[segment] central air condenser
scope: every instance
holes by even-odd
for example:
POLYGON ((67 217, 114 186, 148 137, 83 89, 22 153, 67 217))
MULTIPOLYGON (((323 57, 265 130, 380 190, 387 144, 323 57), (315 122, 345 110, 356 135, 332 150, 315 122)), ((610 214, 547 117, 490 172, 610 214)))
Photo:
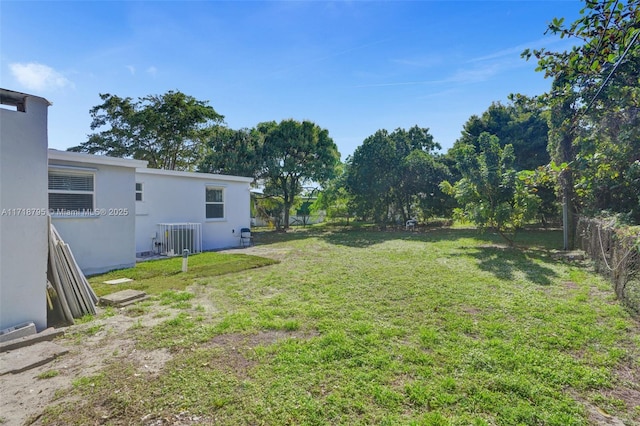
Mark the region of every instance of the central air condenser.
POLYGON ((159 230, 159 242, 161 254, 169 256, 181 255, 186 248, 191 253, 200 253, 202 250, 202 241, 201 224, 197 223, 167 223, 165 224, 158 224, 159 230))

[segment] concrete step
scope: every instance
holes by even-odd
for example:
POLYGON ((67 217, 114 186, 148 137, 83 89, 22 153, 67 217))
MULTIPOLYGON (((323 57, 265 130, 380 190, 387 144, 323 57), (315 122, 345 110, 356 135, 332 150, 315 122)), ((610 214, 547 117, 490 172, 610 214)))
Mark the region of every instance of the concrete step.
POLYGON ((59 336, 64 335, 64 331, 52 328, 48 328, 39 333, 21 337, 8 341, 0 343, 0 352, 4 352, 28 346, 30 346, 39 342, 50 341, 59 336))
POLYGON ((114 306, 121 307, 147 299, 148 297, 146 293, 142 291, 128 289, 109 294, 109 295, 100 297, 99 304, 105 306, 114 306))
POLYGON ((42 341, 29 346, 22 347, 5 352, 0 353, 0 376, 7 374, 16 374, 45 364, 52 361, 56 358, 69 352, 68 349, 50 341, 42 341))

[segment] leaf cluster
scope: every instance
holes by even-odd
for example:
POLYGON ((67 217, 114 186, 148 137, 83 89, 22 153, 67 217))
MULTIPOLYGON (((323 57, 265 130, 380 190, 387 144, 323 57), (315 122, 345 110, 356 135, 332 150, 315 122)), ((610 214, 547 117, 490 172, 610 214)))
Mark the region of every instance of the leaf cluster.
POLYGON ((511 95, 509 104, 504 105, 499 102, 492 103, 486 111, 479 116, 475 115, 471 116, 463 126, 462 134, 452 148, 451 152, 454 157, 459 145, 472 145, 479 151, 478 138, 484 132, 497 136, 501 146, 512 145, 514 152, 514 169, 519 170, 532 170, 549 162, 549 155, 547 151, 549 126, 547 122, 548 118, 548 111, 537 99, 519 95, 511 95))
POLYGON ((552 91, 543 98, 550 107, 549 126, 549 150, 552 159, 558 163, 567 163, 569 167, 560 174, 560 182, 571 211, 593 214, 606 210, 625 215, 640 224, 640 201, 637 195, 640 189, 635 162, 640 159, 639 133, 640 88, 640 4, 635 0, 587 0, 578 20, 570 24, 559 18, 553 20, 546 32, 577 40, 570 50, 557 52, 546 49, 528 50, 522 53, 526 59, 536 57, 539 71, 554 79, 552 91))
POLYGON ((439 190, 438 183, 449 177, 449 170, 434 152, 441 147, 434 140, 428 129, 415 126, 408 130, 398 129, 390 133, 386 130, 379 130, 364 140, 363 144, 357 148, 352 156, 348 158, 344 183, 351 198, 351 205, 358 216, 372 219, 377 223, 384 224, 400 220, 404 221, 418 216, 429 217, 443 210, 448 198, 439 190))
POLYGON ((331 138, 327 130, 308 120, 300 121, 289 119, 278 122, 273 121, 260 123, 253 129, 234 130, 224 127, 218 128, 213 132, 206 145, 206 152, 198 165, 198 171, 250 176, 261 185, 263 196, 257 202, 257 213, 265 218, 275 220, 277 228, 281 225, 288 226, 289 212, 294 205, 304 186, 310 184, 321 185, 334 176, 336 166, 339 162, 340 156, 336 145, 331 138))
POLYGON ((205 140, 216 126, 223 122, 224 117, 216 112, 206 101, 200 101, 179 91, 169 91, 162 95, 151 95, 140 98, 136 101, 129 97, 125 98, 109 94, 100 94, 103 103, 92 108, 90 114, 92 118, 91 129, 99 131, 90 135, 87 141, 69 149, 71 151, 101 154, 116 157, 146 160, 151 168, 175 170, 192 170, 195 162, 202 153, 205 140))
POLYGON ((493 228, 512 244, 515 232, 536 216, 540 202, 533 189, 527 183, 527 178, 532 176, 526 171, 518 173, 513 167, 514 157, 513 147, 509 144, 501 148, 498 137, 485 132, 478 137, 479 154, 473 145, 460 145, 456 152, 456 159, 462 178, 454 184, 445 181, 440 185, 443 191, 455 197, 460 207, 455 210, 456 217, 473 223, 481 229, 493 228))

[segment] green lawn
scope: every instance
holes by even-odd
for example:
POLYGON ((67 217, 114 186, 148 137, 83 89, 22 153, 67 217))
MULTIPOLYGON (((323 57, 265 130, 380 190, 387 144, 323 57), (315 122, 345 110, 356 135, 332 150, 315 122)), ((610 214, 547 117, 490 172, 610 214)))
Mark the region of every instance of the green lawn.
POLYGON ((73 403, 50 408, 39 420, 45 424, 147 424, 167 418, 182 424, 242 424, 573 425, 596 424, 589 413, 615 416, 629 425, 640 424, 640 383, 640 333, 638 325, 615 299, 609 285, 583 265, 554 260, 549 251, 562 245, 560 232, 528 232, 521 235, 516 249, 505 248, 499 238, 465 229, 439 229, 419 233, 333 230, 314 228, 285 234, 261 233, 257 239, 260 245, 279 252, 283 260, 271 266, 220 275, 164 275, 174 283, 154 291, 161 295, 155 303, 175 303, 184 309, 155 327, 131 327, 139 350, 169 349, 173 355, 160 374, 149 376, 123 358, 95 376, 77 378, 71 393, 78 396, 73 403), (184 288, 194 282, 217 308, 209 313, 192 307, 184 288))
POLYGON ((188 256, 187 272, 183 274, 182 269, 183 258, 180 256, 167 259, 151 260, 138 263, 134 268, 117 270, 104 274, 91 277, 89 281, 96 294, 100 296, 118 291, 124 288, 144 291, 150 294, 157 294, 167 290, 182 290, 187 286, 193 283, 196 278, 216 276, 274 264, 278 262, 271 259, 243 254, 232 254, 212 252, 207 252, 188 256), (115 285, 103 283, 113 279, 128 278, 135 281, 115 285))

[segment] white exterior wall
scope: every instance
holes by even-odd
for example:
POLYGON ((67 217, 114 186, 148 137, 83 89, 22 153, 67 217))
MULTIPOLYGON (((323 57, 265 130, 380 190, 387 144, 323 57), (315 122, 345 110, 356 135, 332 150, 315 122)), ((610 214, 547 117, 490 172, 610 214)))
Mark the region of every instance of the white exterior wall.
POLYGON ((189 222, 202 224, 202 250, 209 250, 240 246, 240 228, 250 228, 250 204, 249 185, 252 179, 240 177, 149 169, 138 169, 136 181, 143 184, 143 201, 136 201, 136 253, 154 252, 154 238, 158 238, 157 225, 161 223, 182 223, 189 222), (205 192, 207 186, 223 188, 224 212, 224 219, 205 219, 205 192))
POLYGON ((94 171, 94 208, 100 211, 98 215, 80 217, 68 216, 53 216, 53 223, 63 239, 69 245, 78 264, 86 275, 90 275, 135 266, 135 168, 147 163, 134 160, 128 160, 74 153, 58 152, 51 150, 49 164, 50 170, 57 170, 56 166, 69 167, 69 171, 79 168, 83 171, 94 171))
MULTIPOLYGON (((25 322, 34 322, 38 331, 47 327, 46 291, 46 278, 48 247, 47 196, 47 111, 49 104, 45 99, 25 95, 25 112, 4 109, 0 109, 0 213, 0 297, 0 330, 15 326, 25 322)), ((2 91, 3 96, 8 92, 2 91)), ((16 95, 15 91, 9 94, 16 95)))

